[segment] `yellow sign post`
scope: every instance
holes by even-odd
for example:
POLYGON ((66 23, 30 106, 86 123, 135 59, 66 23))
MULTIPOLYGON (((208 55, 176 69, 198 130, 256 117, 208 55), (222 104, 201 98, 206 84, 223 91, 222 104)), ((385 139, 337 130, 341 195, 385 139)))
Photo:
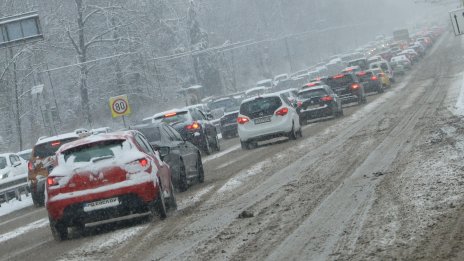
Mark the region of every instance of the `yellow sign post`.
POLYGON ((110 97, 109 102, 110 108, 112 115, 113 118, 120 117, 122 116, 124 124, 125 127, 126 125, 124 116, 132 114, 131 113, 131 109, 129 104, 127 95, 121 95, 114 97, 110 97))

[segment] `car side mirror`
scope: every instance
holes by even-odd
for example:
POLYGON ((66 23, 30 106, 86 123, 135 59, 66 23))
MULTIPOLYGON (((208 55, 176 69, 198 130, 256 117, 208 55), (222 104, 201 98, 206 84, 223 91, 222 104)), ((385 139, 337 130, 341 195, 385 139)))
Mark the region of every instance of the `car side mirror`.
POLYGON ((17 167, 21 165, 22 163, 19 161, 18 161, 14 163, 13 166, 13 167, 17 167))
POLYGON ((206 115, 207 120, 212 120, 215 118, 212 116, 213 115, 209 113, 207 114, 206 115))
POLYGON ((161 158, 163 159, 170 154, 170 148, 168 147, 159 147, 158 150, 159 153, 161 158))

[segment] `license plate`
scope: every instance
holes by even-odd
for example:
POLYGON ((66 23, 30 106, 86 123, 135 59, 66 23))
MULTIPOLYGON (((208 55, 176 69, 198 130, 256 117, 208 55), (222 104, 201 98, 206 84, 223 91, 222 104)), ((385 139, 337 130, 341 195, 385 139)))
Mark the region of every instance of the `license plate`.
POLYGON ((107 208, 114 207, 120 205, 119 199, 116 197, 117 198, 112 198, 86 203, 85 202, 83 210, 86 212, 98 210, 107 208))
POLYGON ((255 125, 256 124, 260 124, 268 122, 272 121, 271 120, 271 116, 266 117, 260 118, 254 120, 255 125))

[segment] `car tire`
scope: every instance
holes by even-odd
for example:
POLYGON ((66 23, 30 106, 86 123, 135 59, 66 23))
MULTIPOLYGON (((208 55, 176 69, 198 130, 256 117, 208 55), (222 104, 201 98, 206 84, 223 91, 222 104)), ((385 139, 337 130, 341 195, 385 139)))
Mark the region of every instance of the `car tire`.
POLYGON ((250 150, 249 145, 249 144, 250 143, 241 141, 241 148, 244 150, 250 150))
POLYGON ((205 145, 203 150, 204 154, 209 155, 213 154, 212 153, 212 149, 210 145, 209 140, 207 136, 205 136, 205 145))
POLYGON ((197 165, 196 167, 198 176, 197 176, 199 184, 204 182, 204 172, 202 160, 200 153, 197 158, 197 165))
POLYGON ((174 187, 172 181, 171 182, 171 192, 168 205, 169 210, 177 210, 177 203, 175 193, 174 187))
MULTIPOLYGON (((167 216, 167 210, 164 195, 165 194, 161 191, 163 190, 161 186, 159 188, 158 197, 155 203, 155 206, 153 210, 151 211, 155 211, 163 221, 167 216)), ((152 214, 156 214, 154 213, 152 212, 152 214)))
POLYGON ((296 140, 298 135, 297 134, 294 127, 294 125, 293 123, 291 131, 288 133, 288 138, 291 140, 296 140))
POLYGON ((300 128, 297 132, 297 134, 299 138, 303 138, 302 128, 300 126, 300 128))
POLYGON ((218 137, 216 134, 215 139, 214 149, 217 153, 218 152, 220 151, 220 142, 218 137))
POLYGON ((382 85, 379 89, 378 91, 379 95, 380 93, 384 93, 384 91, 386 87, 386 85, 382 85))
POLYGON ((66 225, 63 222, 59 221, 54 221, 50 219, 49 220, 50 226, 53 237, 56 241, 62 241, 68 239, 68 229, 66 225))
POLYGON ((184 163, 181 159, 180 161, 179 172, 179 182, 178 187, 180 192, 183 192, 187 190, 188 188, 188 183, 186 171, 184 163))

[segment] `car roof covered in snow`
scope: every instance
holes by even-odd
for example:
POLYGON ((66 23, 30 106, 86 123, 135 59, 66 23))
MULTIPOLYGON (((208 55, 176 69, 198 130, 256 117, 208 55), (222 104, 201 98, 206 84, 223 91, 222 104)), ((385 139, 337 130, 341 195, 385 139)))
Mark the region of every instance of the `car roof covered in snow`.
POLYGON ((78 138, 82 137, 78 134, 74 132, 70 132, 72 133, 67 133, 45 138, 39 139, 36 145, 44 144, 50 142, 56 141, 59 140, 63 140, 73 138, 78 138))
POLYGON ((68 150, 72 148, 78 147, 83 145, 90 144, 103 141, 112 140, 126 140, 130 138, 133 134, 134 133, 133 129, 128 131, 124 131, 112 133, 104 133, 99 135, 95 135, 87 137, 62 145, 59 150, 58 153, 68 150))

